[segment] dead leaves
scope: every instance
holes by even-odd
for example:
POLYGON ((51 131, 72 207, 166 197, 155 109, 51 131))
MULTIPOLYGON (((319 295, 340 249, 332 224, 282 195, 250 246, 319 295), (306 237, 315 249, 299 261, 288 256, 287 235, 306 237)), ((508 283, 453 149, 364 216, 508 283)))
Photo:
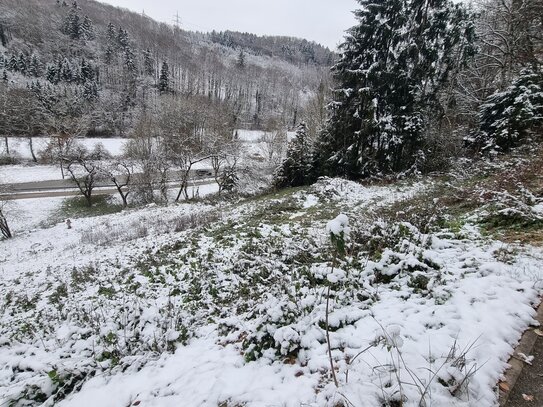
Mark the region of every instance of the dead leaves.
POLYGON ((522 394, 522 396, 525 401, 530 401, 528 402, 534 401, 534 396, 532 395, 522 394))
POLYGON ((508 383, 506 382, 500 382, 499 385, 499 389, 504 392, 508 392, 510 391, 510 387, 508 383))

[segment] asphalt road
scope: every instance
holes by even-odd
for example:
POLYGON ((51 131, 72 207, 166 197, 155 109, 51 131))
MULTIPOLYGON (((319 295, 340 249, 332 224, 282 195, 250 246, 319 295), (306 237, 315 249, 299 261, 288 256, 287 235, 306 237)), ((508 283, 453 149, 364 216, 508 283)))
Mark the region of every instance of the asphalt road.
POLYGON ((534 348, 530 354, 534 357, 532 365, 525 365, 519 377, 512 390, 505 407, 516 407, 543 406, 543 337, 538 337, 537 341, 534 348))

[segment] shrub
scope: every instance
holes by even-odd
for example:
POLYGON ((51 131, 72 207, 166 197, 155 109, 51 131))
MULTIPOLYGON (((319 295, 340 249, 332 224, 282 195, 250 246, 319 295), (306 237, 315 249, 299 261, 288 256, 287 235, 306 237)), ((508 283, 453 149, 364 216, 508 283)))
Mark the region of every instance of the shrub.
POLYGON ((482 152, 505 152, 522 143, 531 133, 535 132, 543 127, 543 71, 535 72, 526 69, 505 91, 495 93, 486 99, 485 103, 481 106, 479 114, 480 126, 479 132, 469 142, 482 152))

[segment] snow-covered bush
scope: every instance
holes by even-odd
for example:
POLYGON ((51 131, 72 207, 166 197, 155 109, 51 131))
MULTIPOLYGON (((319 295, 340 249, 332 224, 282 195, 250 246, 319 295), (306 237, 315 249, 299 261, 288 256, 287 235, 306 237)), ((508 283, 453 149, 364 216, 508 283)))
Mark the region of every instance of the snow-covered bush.
POLYGON ((487 153, 494 151, 505 152, 522 143, 527 137, 543 128, 543 74, 542 70, 536 71, 525 70, 520 75, 508 88, 501 92, 496 93, 487 98, 479 111, 480 130, 476 137, 467 141, 481 151, 487 153))
POLYGON ((246 361, 253 361, 265 356, 273 358, 277 356, 291 356, 296 357, 300 347, 300 336, 293 324, 297 321, 300 316, 300 311, 294 302, 286 300, 280 301, 271 297, 266 300, 263 305, 258 307, 257 312, 260 317, 256 331, 249 333, 243 343, 244 354, 246 361))
POLYGON ((487 204, 481 214, 480 218, 480 222, 488 228, 521 227, 527 227, 543 224, 543 197, 538 197, 524 187, 520 187, 515 191, 509 192, 505 191, 488 193, 490 196, 487 204))

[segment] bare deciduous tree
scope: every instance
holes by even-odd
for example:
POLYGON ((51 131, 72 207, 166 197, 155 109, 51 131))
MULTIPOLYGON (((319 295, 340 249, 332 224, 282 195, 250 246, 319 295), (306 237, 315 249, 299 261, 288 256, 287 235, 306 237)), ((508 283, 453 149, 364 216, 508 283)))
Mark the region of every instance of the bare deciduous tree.
POLYGON ((145 112, 140 118, 132 134, 132 136, 125 148, 125 156, 134 163, 134 167, 137 172, 133 177, 134 182, 134 186, 137 191, 139 199, 146 204, 154 201, 154 191, 157 181, 156 157, 159 153, 159 146, 157 137, 155 120, 150 112, 145 112))
POLYGON ((88 151, 84 146, 76 145, 72 152, 63 158, 63 160, 66 164, 66 169, 70 175, 71 180, 76 184, 79 190, 86 200, 87 206, 92 207, 92 194, 97 182, 101 177, 100 165, 100 161, 105 158, 103 154, 103 150, 99 148, 91 152, 88 151))
POLYGON ((108 165, 104 166, 101 171, 105 179, 109 179, 115 186, 122 200, 124 209, 128 206, 128 197, 131 192, 131 187, 133 183, 134 167, 132 161, 120 159, 114 161, 108 165))

